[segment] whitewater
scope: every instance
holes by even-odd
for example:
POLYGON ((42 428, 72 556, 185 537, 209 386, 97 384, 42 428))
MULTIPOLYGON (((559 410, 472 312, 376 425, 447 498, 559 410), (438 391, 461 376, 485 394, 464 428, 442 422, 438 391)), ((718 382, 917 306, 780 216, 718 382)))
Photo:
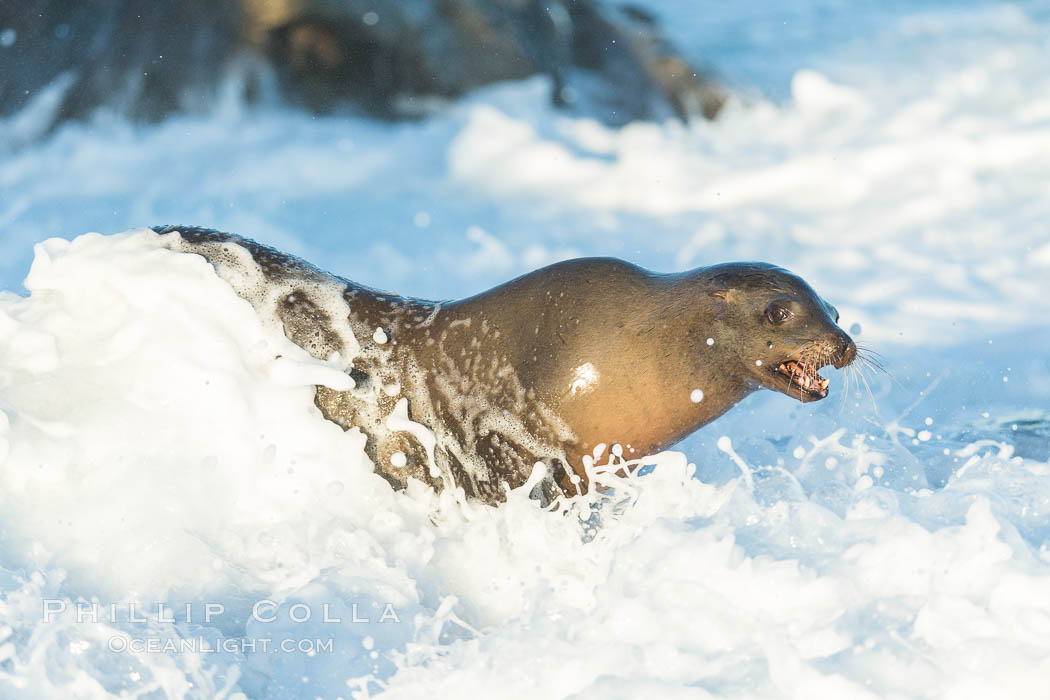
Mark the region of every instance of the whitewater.
POLYGON ((137 126, 105 113, 33 141, 33 111, 0 122, 0 442, 0 698, 815 698, 1050 698, 1050 73, 1050 7, 1045 2, 846 5, 812 2, 698 12, 690 0, 651 1, 678 44, 724 70, 737 95, 715 123, 637 123, 616 129, 546 107, 549 85, 540 78, 481 90, 426 121, 396 124, 247 107, 231 97, 211 112, 137 126), (345 375, 308 355, 263 321, 203 259, 164 249, 144 226, 178 223, 215 227, 254 238, 363 284, 433 300, 466 296, 552 261, 582 255, 615 255, 662 273, 736 259, 771 261, 800 275, 841 312, 841 325, 889 371, 850 376, 830 370, 830 398, 807 405, 761 391, 626 479, 606 475, 608 489, 544 511, 523 486, 495 509, 415 487, 398 493, 371 471, 360 435, 323 420, 313 403, 314 386, 344 383, 345 375))

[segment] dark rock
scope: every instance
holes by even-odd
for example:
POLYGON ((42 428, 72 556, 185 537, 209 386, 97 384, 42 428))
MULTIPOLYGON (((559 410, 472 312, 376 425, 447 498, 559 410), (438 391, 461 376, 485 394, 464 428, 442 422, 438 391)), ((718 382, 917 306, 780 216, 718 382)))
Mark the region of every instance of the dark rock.
POLYGON ((552 79, 554 103, 614 124, 640 119, 714 117, 724 101, 724 92, 680 57, 661 35, 653 18, 637 8, 614 8, 593 0, 208 0, 24 0, 0 4, 0 115, 30 108, 42 130, 66 119, 84 118, 101 105, 136 119, 158 120, 175 111, 204 110, 214 103, 223 85, 233 85, 247 101, 283 100, 320 113, 350 107, 384 119, 425 115, 436 105, 487 84, 545 73, 552 79))

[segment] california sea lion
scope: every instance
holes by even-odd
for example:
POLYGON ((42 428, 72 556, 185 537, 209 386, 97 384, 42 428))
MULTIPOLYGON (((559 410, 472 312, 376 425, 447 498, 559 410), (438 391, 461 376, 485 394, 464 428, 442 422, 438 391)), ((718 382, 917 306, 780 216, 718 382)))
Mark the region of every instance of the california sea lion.
POLYGON ((317 387, 315 402, 325 418, 368 434, 366 450, 382 477, 401 488, 413 477, 436 488, 462 488, 466 495, 492 503, 505 499, 505 488, 524 485, 538 462, 546 465, 549 476, 540 486, 546 498, 587 488, 583 459, 601 444, 617 444, 639 457, 668 447, 719 416, 756 389, 766 387, 807 403, 828 396, 828 382, 816 372, 827 365, 843 368, 857 356, 855 343, 836 324, 839 314, 795 274, 765 263, 730 263, 663 275, 612 258, 585 258, 556 263, 464 300, 434 302, 383 293, 329 274, 301 260, 237 236, 197 227, 154 227, 168 248, 204 256, 263 317, 281 323, 286 336, 318 358, 343 362, 356 387, 349 392, 317 387))

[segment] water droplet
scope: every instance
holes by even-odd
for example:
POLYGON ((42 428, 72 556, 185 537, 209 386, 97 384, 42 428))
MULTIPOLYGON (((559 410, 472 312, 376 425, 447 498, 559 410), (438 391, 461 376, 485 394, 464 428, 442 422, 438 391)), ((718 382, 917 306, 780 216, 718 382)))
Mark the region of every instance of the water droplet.
POLYGON ((850 327, 849 331, 851 335, 859 335, 862 331, 862 326, 858 323, 853 323, 850 327))
POLYGON ((700 389, 695 389, 690 393, 690 398, 693 403, 699 403, 703 400, 704 394, 700 389))

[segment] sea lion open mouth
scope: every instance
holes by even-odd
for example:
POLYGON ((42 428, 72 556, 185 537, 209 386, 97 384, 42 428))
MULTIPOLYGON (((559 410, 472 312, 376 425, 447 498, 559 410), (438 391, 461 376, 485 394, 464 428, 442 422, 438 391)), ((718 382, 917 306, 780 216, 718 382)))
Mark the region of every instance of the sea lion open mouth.
POLYGON ((800 400, 807 401, 823 399, 828 396, 828 388, 830 381, 819 374, 818 370, 825 365, 816 365, 809 362, 796 360, 787 360, 778 364, 773 371, 778 384, 787 384, 787 394, 799 396, 800 400))

